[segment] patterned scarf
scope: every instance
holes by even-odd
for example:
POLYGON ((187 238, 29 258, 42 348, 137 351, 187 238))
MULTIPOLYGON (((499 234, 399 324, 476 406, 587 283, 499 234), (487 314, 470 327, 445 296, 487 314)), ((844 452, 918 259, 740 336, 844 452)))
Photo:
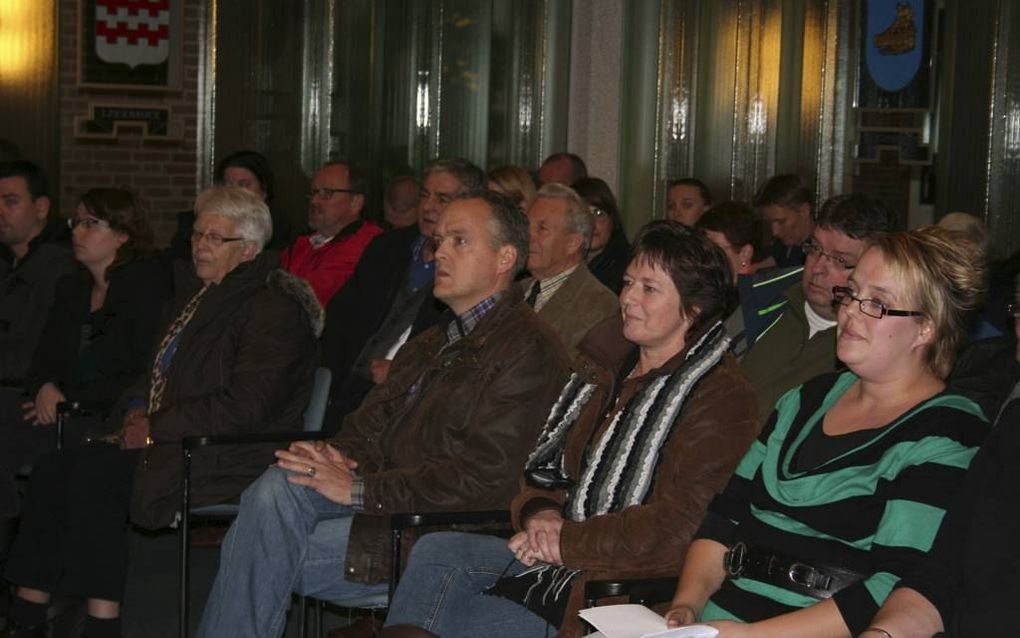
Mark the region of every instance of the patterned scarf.
POLYGON ((169 327, 158 348, 151 372, 148 410, 150 414, 160 409, 167 381, 166 372, 169 366, 168 352, 171 359, 178 343, 178 338, 195 314, 209 286, 203 286, 192 298, 169 327))
MULTIPOLYGON (((729 346, 724 326, 718 321, 688 352, 679 368, 671 374, 658 377, 636 393, 614 417, 597 444, 588 454, 580 477, 570 489, 564 514, 578 523, 591 517, 620 511, 627 507, 643 503, 653 488, 662 448, 675 427, 693 389, 701 379, 721 361, 729 346)), ((596 389, 594 385, 586 383, 575 373, 571 377, 551 410, 537 443, 525 466, 526 473, 555 471, 566 477, 564 454, 567 435, 596 389)))

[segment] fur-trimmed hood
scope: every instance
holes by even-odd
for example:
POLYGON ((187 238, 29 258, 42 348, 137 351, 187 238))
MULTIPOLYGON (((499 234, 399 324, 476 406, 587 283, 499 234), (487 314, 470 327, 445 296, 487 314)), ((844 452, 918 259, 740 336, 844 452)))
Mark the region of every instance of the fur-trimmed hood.
POLYGON ((321 336, 325 323, 325 311, 319 302, 310 284, 306 281, 281 268, 271 270, 266 279, 267 286, 293 299, 300 304, 304 310, 310 326, 316 338, 321 336))

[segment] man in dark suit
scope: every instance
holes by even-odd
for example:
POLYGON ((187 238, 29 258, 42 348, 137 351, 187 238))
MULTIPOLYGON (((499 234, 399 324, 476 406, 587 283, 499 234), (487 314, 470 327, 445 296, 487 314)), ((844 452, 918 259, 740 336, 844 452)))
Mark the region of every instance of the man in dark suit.
POLYGON ((352 277, 327 306, 327 321, 322 341, 323 362, 334 374, 324 429, 335 431, 339 429, 344 416, 354 410, 372 387, 384 380, 396 351, 408 339, 436 323, 445 308, 431 295, 434 273, 431 239, 439 215, 454 198, 468 192, 486 188, 485 173, 465 159, 436 159, 426 167, 419 200, 418 224, 393 230, 375 239, 365 251, 352 277))

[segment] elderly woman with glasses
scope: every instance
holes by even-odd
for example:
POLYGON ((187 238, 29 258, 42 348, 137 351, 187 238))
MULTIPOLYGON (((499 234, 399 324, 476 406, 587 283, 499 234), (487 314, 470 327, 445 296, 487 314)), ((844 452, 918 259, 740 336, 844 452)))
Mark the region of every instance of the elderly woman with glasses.
POLYGON ((978 303, 983 291, 983 261, 975 247, 936 227, 871 237, 846 286, 836 287, 833 294, 838 305, 836 354, 848 370, 817 377, 785 394, 723 493, 714 500, 687 554, 668 620, 673 626, 705 621, 718 629, 720 638, 770 636, 825 638, 855 636, 864 630, 891 590, 928 551, 954 492, 988 429, 980 408, 969 399, 945 391, 944 381, 965 338, 964 312, 978 303))
MULTIPOLYGON (((176 276, 176 293, 146 371, 136 384, 124 394, 110 419, 121 427, 118 435, 95 438, 91 444, 46 456, 34 467, 19 532, 4 576, 18 587, 6 636, 39 636, 51 594, 60 593, 89 600, 85 634, 93 638, 119 635, 120 608, 126 572, 126 522, 153 529, 172 524, 179 504, 181 438, 190 435, 300 429, 310 393, 316 357, 316 337, 322 326, 322 312, 309 285, 278 268, 275 255, 261 254, 271 232, 270 214, 262 199, 236 187, 216 187, 201 194, 196 201, 191 265, 181 263, 176 276)), ((271 448, 257 449, 248 446, 196 455, 193 495, 196 506, 233 500, 272 460, 271 448)))

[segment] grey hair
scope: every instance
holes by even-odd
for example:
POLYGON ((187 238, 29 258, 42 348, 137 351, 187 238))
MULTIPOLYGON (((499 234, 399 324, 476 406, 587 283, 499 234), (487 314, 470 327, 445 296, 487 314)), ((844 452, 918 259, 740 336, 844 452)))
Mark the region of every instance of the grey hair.
POLYGON ((579 234, 582 238, 582 248, 581 252, 582 258, 586 255, 589 249, 594 228, 594 218, 587 203, 571 187, 556 183, 549 183, 542 186, 537 193, 537 198, 559 199, 567 202, 568 206, 566 223, 569 232, 579 234))
POLYGON ((272 237, 272 219, 268 206, 261 198, 239 187, 227 186, 214 186, 200 193, 196 199, 194 207, 196 217, 204 213, 220 216, 235 222, 238 234, 246 240, 256 244, 257 252, 261 252, 272 237))
POLYGON ((460 193, 476 192, 487 188, 487 175, 477 166, 464 158, 444 158, 430 161, 425 168, 423 178, 433 173, 444 172, 449 173, 457 179, 461 186, 460 193))

